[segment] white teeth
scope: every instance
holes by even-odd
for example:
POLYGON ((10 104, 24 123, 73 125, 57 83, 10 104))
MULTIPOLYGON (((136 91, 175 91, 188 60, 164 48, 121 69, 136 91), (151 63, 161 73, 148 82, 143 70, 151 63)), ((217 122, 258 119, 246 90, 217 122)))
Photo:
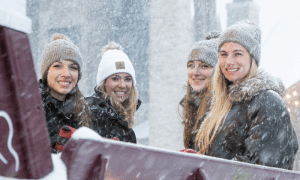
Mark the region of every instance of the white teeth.
POLYGON ((126 93, 124 92, 115 92, 115 94, 124 95, 126 93))
POLYGON ((60 82, 60 84, 67 85, 71 83, 68 82, 60 82))
POLYGON ((232 70, 227 69, 227 71, 233 72, 239 70, 237 69, 230 69, 232 70))

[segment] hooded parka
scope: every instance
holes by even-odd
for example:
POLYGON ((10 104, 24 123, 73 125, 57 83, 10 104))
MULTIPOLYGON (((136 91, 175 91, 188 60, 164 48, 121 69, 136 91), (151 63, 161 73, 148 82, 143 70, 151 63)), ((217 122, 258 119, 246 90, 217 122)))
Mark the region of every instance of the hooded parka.
POLYGON ((58 138, 60 129, 63 125, 67 125, 77 129, 81 126, 75 121, 75 117, 73 113, 74 109, 74 99, 69 97, 74 93, 75 88, 68 94, 65 100, 66 101, 60 101, 55 98, 48 92, 48 88, 42 80, 39 82, 41 93, 44 112, 46 117, 46 122, 48 130, 48 132, 50 140, 50 148, 52 153, 58 153, 58 151, 54 149, 58 138))
MULTIPOLYGON (((234 85, 230 85, 228 89, 229 97, 233 103, 232 107, 225 120, 223 125, 220 126, 213 141, 210 145, 207 155, 232 160, 237 160, 239 161, 287 169, 292 169, 296 153, 298 149, 298 141, 290 119, 289 113, 285 104, 280 95, 283 95, 284 87, 282 82, 264 72, 260 71, 257 75, 240 84, 234 85)), ((200 119, 200 125, 207 114, 200 119)))
MULTIPOLYGON (((97 121, 93 123, 93 128, 97 132, 103 137, 109 138, 110 139, 114 137, 118 138, 120 141, 127 142, 136 143, 136 136, 133 130, 133 129, 128 127, 128 122, 126 122, 122 116, 117 112, 111 104, 109 100, 105 100, 102 96, 102 92, 97 90, 95 87, 95 93, 90 97, 86 99, 92 113, 95 117, 97 121)), ((138 100, 137 110, 140 105, 142 101, 138 100)))

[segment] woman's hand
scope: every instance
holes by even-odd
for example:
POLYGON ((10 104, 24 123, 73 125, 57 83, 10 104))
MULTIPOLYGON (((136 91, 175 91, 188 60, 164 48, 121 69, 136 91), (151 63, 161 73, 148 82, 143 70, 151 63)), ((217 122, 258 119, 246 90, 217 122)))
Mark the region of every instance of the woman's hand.
POLYGON ((181 149, 183 150, 179 150, 179 152, 191 153, 195 154, 199 154, 199 153, 192 149, 181 149))

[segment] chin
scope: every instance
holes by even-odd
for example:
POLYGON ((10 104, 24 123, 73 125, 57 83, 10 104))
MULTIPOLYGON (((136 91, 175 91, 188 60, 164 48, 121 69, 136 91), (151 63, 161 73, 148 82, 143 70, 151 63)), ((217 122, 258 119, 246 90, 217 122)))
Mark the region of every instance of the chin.
POLYGON ((59 92, 59 94, 66 95, 70 93, 72 91, 70 90, 63 90, 59 92))
POLYGON ((203 86, 199 87, 193 88, 194 91, 199 91, 203 89, 205 87, 203 86))

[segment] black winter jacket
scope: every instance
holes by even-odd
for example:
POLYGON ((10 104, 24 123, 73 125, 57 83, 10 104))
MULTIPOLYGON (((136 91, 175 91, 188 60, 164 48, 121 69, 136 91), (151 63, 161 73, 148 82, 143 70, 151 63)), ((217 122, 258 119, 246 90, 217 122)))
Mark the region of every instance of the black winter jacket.
MULTIPOLYGON (((127 142, 136 143, 136 136, 133 130, 133 129, 128 127, 128 124, 120 114, 114 109, 109 101, 102 98, 102 92, 99 91, 95 89, 95 93, 90 97, 86 98, 88 105, 89 105, 92 112, 96 119, 96 122, 93 123, 93 128, 97 132, 103 137, 110 138, 116 137, 117 138, 121 141, 127 142)), ((137 108, 140 106, 141 102, 139 99, 138 103, 138 107, 137 108)))
MULTIPOLYGON (((229 96, 233 104, 233 105, 224 122, 223 126, 220 126, 214 139, 209 148, 207 155, 233 160, 281 168, 288 169, 292 169, 296 153, 298 149, 298 141, 290 119, 289 113, 283 100, 280 96, 284 92, 284 87, 281 82, 269 75, 263 72, 259 72, 259 74, 239 85, 231 85, 229 88, 229 96)), ((202 117, 199 122, 202 122, 206 117, 202 117)))
MULTIPOLYGON (((64 125, 67 125, 77 129, 78 127, 79 129, 79 124, 75 121, 73 113, 74 107, 74 101, 68 94, 65 101, 60 101, 53 97, 48 91, 48 87, 44 85, 44 83, 40 80, 39 85, 40 83, 40 88, 41 92, 43 107, 46 119, 47 129, 48 127, 48 132, 50 140, 50 148, 52 153, 56 153, 58 152, 55 148, 60 128, 64 125)), ((71 93, 72 95, 72 90, 71 93)))
MULTIPOLYGON (((196 124, 196 121, 199 120, 195 118, 197 118, 197 112, 200 104, 204 97, 203 94, 202 96, 200 95, 199 97, 199 94, 202 94, 204 93, 200 91, 200 92, 193 91, 191 87, 191 92, 190 97, 187 101, 186 98, 187 98, 186 95, 184 97, 180 102, 179 104, 184 108, 185 103, 187 103, 192 108, 191 110, 194 116, 193 123, 194 124, 196 124)), ((195 136, 195 132, 193 131, 190 133, 192 134, 192 138, 190 139, 188 148, 191 149, 195 150, 195 141, 194 143, 195 136)), ((207 112, 209 111, 209 107, 211 102, 211 95, 208 97, 205 98, 209 98, 206 111, 207 112)), ((198 130, 200 126, 198 125, 197 131, 198 130)), ((204 89, 204 91, 207 91, 207 89, 204 89)))

